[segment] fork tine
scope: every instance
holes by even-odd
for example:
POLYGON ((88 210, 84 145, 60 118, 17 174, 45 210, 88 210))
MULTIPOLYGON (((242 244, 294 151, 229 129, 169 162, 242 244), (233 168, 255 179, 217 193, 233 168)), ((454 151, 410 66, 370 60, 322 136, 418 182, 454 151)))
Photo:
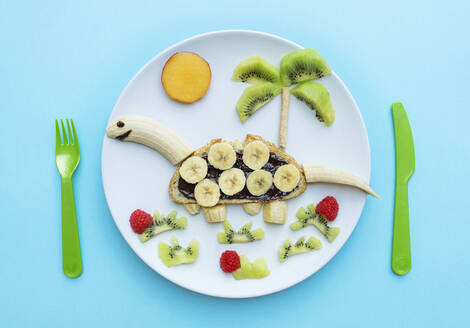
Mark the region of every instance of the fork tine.
POLYGON ((72 134, 70 126, 69 119, 66 119, 67 127, 68 134, 69 144, 73 144, 72 135, 72 134))
POLYGON ((74 144, 78 145, 77 146, 79 145, 76 131, 74 124, 72 119, 70 119, 72 127, 73 133, 74 144))
POLYGON ((62 142, 61 143, 60 131, 59 126, 57 118, 55 121, 56 133, 56 146, 60 145, 62 142))
POLYGON ((68 141, 66 132, 64 124, 62 119, 61 118, 61 123, 63 135, 64 144, 68 144, 68 141))

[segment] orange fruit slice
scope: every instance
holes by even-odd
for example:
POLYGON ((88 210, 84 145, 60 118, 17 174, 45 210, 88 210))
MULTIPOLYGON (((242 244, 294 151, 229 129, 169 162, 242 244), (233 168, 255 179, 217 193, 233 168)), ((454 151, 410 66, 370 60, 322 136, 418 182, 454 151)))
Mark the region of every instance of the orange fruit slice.
POLYGON ((209 87, 211 79, 211 71, 208 63, 200 56, 194 53, 188 52, 179 52, 170 57, 166 63, 162 71, 161 81, 164 89, 170 98, 183 103, 192 103, 202 98, 206 93, 209 87))

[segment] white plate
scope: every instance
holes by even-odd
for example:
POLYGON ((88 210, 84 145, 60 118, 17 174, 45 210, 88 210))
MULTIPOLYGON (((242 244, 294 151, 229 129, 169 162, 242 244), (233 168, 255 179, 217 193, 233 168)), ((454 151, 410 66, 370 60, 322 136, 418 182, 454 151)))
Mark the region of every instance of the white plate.
MULTIPOLYGON (((352 232, 360 217, 366 197, 362 192, 350 187, 323 184, 309 185, 305 193, 296 199, 289 200, 288 221, 282 226, 266 224, 261 213, 254 217, 249 217, 240 206, 228 206, 228 219, 236 228, 250 220, 254 221, 254 229, 261 226, 267 233, 262 241, 245 244, 221 245, 217 243, 216 233, 223 230, 221 224, 207 224, 202 214, 193 217, 188 215, 182 206, 173 203, 168 194, 167 187, 175 168, 158 153, 141 145, 109 139, 105 135, 102 152, 102 173, 104 190, 111 213, 124 238, 139 257, 157 272, 171 281, 190 290, 209 295, 234 298, 260 296, 285 289, 309 277, 326 264, 341 248, 352 232), (339 215, 332 225, 341 227, 341 232, 334 242, 330 243, 312 226, 296 231, 290 230, 289 225, 295 218, 296 209, 311 202, 317 202, 327 195, 335 195, 340 205, 339 215), (164 233, 143 244, 131 229, 128 221, 130 213, 138 208, 151 212, 156 209, 165 214, 176 208, 179 214, 188 216, 188 229, 164 233), (265 279, 236 281, 230 274, 223 273, 219 267, 219 256, 226 249, 234 249, 240 254, 247 254, 251 261, 264 255, 271 273, 265 279), (167 268, 157 256, 157 244, 161 241, 168 242, 174 233, 184 246, 193 238, 200 240, 200 255, 195 264, 167 268), (277 254, 280 244, 287 238, 294 240, 303 235, 315 236, 323 242, 323 249, 292 257, 283 263, 278 262, 277 254)), ((110 120, 125 114, 143 115, 159 121, 178 132, 198 148, 212 138, 241 139, 248 133, 255 133, 277 144, 280 112, 280 96, 261 109, 242 126, 236 113, 235 105, 246 84, 231 82, 231 76, 234 68, 241 60, 258 54, 277 66, 283 56, 302 47, 288 40, 264 33, 249 31, 219 31, 193 37, 178 43, 157 55, 138 72, 121 94, 110 116, 110 120), (212 70, 212 81, 208 92, 202 100, 190 105, 174 102, 165 94, 160 81, 162 68, 169 57, 178 51, 189 51, 197 53, 207 60, 212 70)), ((337 117, 332 127, 325 127, 305 105, 292 96, 289 117, 288 153, 294 156, 300 164, 305 161, 349 171, 368 181, 370 174, 370 153, 367 133, 359 110, 352 96, 335 73, 320 80, 329 90, 337 117)))

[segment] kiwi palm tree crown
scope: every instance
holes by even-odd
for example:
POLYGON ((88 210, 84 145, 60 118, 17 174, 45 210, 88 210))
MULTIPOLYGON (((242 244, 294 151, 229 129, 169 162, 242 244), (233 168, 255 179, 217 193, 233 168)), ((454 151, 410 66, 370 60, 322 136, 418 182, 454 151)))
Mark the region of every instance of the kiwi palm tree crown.
POLYGON ((236 106, 237 112, 242 123, 252 116, 256 111, 282 92, 283 99, 282 103, 280 135, 280 146, 285 148, 286 144, 282 140, 286 140, 289 99, 290 92, 298 99, 303 102, 313 111, 319 120, 328 126, 333 123, 335 116, 328 91, 322 83, 312 81, 331 74, 331 68, 323 57, 314 49, 309 48, 296 51, 285 56, 281 60, 280 69, 259 56, 251 57, 239 63, 235 69, 232 77, 233 81, 253 84, 244 90, 236 106), (289 87, 294 84, 298 84, 290 91, 289 87))

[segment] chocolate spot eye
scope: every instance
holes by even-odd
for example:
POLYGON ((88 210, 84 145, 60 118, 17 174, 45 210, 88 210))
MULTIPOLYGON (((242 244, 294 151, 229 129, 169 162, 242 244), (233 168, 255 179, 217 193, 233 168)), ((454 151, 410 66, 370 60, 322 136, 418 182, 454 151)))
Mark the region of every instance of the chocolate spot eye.
POLYGON ((120 121, 119 121, 118 120, 117 125, 119 128, 125 127, 123 126, 125 125, 124 122, 120 121))

